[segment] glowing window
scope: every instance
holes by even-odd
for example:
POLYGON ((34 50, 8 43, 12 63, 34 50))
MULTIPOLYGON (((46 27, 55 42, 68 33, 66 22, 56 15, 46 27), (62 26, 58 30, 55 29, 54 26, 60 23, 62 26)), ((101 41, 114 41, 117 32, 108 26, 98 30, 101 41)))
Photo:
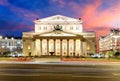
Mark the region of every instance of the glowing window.
POLYGON ((39 27, 39 30, 41 30, 41 27, 39 27))
POLYGON ((73 27, 70 27, 70 30, 73 30, 73 27))
POLYGON ((44 30, 47 30, 47 27, 44 27, 44 30))
POLYGON ((76 30, 79 30, 79 27, 76 27, 76 30))

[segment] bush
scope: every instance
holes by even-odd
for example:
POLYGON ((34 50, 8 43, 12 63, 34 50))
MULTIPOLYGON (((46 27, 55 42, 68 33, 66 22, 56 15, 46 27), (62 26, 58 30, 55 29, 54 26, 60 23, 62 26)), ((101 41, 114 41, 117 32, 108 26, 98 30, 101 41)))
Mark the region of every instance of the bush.
POLYGON ((70 58, 69 54, 68 56, 67 54, 66 58, 70 58))
POLYGON ((115 57, 119 57, 120 56, 120 52, 116 52, 114 55, 115 57))
POLYGON ((85 58, 85 56, 81 55, 80 54, 80 58, 85 58))

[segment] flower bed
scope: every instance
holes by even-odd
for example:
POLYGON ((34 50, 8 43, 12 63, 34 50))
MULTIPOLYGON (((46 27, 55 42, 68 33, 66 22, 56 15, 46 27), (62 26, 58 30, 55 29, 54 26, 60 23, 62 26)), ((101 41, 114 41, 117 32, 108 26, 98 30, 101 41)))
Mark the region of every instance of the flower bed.
POLYGON ((61 58, 61 61, 84 61, 86 59, 82 58, 61 58))
POLYGON ((20 57, 15 59, 13 60, 15 61, 32 61, 32 58, 20 57))
POLYGON ((84 61, 97 62, 120 62, 120 59, 110 58, 109 59, 103 58, 67 58, 63 57, 62 59, 61 57, 61 61, 84 61))

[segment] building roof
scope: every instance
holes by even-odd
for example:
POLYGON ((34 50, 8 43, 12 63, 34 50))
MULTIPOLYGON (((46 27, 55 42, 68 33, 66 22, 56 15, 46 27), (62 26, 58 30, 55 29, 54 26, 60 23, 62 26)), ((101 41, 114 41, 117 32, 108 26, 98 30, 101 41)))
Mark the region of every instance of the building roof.
POLYGON ((12 39, 10 38, 18 39, 22 39, 22 37, 18 36, 20 37, 14 36, 4 36, 1 38, 6 39, 4 38, 12 39))
POLYGON ((68 21, 71 22, 69 21, 75 22, 73 21, 77 22, 75 21, 79 22, 83 23, 82 22, 81 18, 77 19, 74 18, 61 15, 55 15, 53 16, 52 16, 40 19, 37 18, 34 22, 42 22, 43 20, 43 22, 47 21, 51 22, 58 21, 68 21))

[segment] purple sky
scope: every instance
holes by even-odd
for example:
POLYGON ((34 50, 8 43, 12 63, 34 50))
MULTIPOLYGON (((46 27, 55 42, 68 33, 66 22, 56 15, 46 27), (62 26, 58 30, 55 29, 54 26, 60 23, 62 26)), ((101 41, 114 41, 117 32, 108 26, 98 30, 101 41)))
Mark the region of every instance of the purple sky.
POLYGON ((42 18, 58 14, 76 18, 82 18, 83 22, 83 25, 85 30, 94 31, 96 32, 97 36, 104 35, 109 33, 110 28, 119 28, 120 26, 120 0, 0 0, 0 34, 3 35, 7 34, 11 35, 22 36, 22 32, 26 31, 30 31, 34 30, 34 25, 33 20, 35 20, 37 18, 42 18))

